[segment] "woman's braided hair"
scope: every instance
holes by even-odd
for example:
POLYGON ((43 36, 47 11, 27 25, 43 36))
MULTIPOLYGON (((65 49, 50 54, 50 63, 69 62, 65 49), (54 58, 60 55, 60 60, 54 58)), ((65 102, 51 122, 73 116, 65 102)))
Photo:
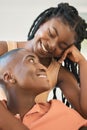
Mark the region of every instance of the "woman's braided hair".
MULTIPOLYGON (((76 40, 75 45, 80 51, 81 47, 81 42, 85 39, 87 38, 87 24, 84 19, 83 19, 80 17, 76 8, 72 6, 67 3, 61 3, 57 5, 59 6, 57 7, 53 7, 49 8, 41 13, 35 20, 32 25, 28 34, 28 40, 31 40, 34 36, 36 32, 40 26, 41 24, 50 19, 54 17, 56 17, 61 18, 61 19, 63 23, 67 23, 70 27, 74 29, 76 33, 76 40)), ((66 59, 64 62, 64 66, 70 71, 74 74, 78 81, 79 82, 80 82, 79 77, 79 73, 78 69, 77 64, 71 61, 67 58, 66 59)))

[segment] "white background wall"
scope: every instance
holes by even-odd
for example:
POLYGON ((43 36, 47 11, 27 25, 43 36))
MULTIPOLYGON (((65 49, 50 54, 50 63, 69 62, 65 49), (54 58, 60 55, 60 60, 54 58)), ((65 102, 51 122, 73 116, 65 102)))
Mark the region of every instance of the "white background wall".
POLYGON ((33 20, 37 17, 39 13, 43 11, 45 9, 52 6, 57 6, 58 3, 63 2, 68 2, 77 8, 82 15, 83 13, 83 17, 87 17, 85 13, 87 13, 87 0, 0 0, 0 40, 25 40, 27 39, 27 35, 29 28, 31 25, 33 20))

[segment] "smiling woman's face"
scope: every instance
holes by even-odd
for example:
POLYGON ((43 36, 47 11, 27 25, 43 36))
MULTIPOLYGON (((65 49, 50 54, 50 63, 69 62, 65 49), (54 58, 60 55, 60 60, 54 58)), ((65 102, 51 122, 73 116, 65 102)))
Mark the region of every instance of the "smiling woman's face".
POLYGON ((60 57, 65 50, 75 42, 75 31, 72 30, 74 29, 72 29, 67 25, 62 22, 60 18, 53 18, 47 21, 48 22, 43 23, 37 31, 35 35, 34 40, 33 49, 36 54, 40 57, 50 57, 54 56, 56 57, 60 57))

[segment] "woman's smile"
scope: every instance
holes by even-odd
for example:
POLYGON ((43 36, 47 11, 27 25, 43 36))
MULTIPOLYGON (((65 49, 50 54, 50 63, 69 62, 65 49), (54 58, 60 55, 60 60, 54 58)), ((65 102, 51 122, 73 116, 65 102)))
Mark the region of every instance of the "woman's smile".
MULTIPOLYGON (((46 47, 45 47, 43 42, 39 41, 38 41, 36 45, 34 47, 34 51, 38 56, 43 57, 52 57, 53 54, 49 52, 49 49, 48 51, 46 47)), ((46 43, 45 42, 45 44, 46 44, 46 43)))

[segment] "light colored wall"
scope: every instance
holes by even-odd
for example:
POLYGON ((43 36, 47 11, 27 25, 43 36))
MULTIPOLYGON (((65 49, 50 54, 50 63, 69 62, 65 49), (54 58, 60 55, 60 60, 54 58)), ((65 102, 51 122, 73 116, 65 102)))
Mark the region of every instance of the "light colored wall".
POLYGON ((76 7, 84 18, 85 16, 87 20, 87 16, 84 14, 87 13, 87 0, 0 0, 0 40, 26 40, 27 38, 27 34, 30 27, 32 23, 32 22, 36 17, 41 12, 45 9, 52 6, 56 6, 58 3, 63 2, 68 2, 76 7))

